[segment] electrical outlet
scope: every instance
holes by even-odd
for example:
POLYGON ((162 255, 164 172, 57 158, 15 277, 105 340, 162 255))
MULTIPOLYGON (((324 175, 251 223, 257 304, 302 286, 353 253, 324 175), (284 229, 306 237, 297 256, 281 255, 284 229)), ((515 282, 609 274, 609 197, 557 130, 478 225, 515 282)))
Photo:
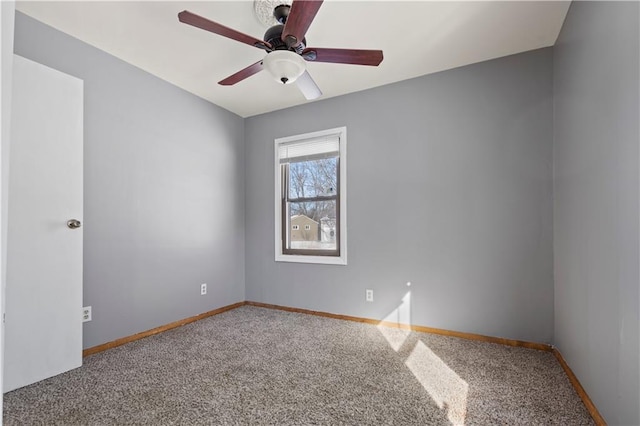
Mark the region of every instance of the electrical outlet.
POLYGON ((83 307, 82 314, 83 323, 84 322, 88 322, 92 320, 92 307, 90 306, 86 306, 88 307, 83 307))
POLYGON ((206 283, 202 283, 200 289, 200 294, 202 295, 206 295, 207 291, 207 285, 206 283))
POLYGON ((369 302, 373 302, 374 298, 373 297, 373 290, 371 289, 366 289, 366 301, 369 302))

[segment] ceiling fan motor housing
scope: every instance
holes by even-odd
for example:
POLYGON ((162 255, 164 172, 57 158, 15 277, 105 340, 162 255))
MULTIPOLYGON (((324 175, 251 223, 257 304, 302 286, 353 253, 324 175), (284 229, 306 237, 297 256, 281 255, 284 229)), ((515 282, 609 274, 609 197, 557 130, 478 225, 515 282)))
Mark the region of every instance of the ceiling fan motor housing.
POLYGON ((284 29, 284 25, 280 24, 271 27, 266 31, 264 35, 263 40, 268 43, 272 46, 273 50, 290 50, 295 52, 301 54, 306 47, 306 38, 296 47, 289 48, 285 42, 281 39, 282 33, 284 29))

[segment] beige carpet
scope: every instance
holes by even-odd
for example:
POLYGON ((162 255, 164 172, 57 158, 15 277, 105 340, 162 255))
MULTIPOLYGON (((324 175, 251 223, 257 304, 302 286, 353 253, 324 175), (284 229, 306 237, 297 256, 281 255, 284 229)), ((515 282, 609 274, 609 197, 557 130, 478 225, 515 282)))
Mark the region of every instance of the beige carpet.
POLYGON ((594 423, 552 353, 433 335, 249 306, 245 306, 207 319, 86 358, 81 368, 6 394, 4 401, 4 421, 6 425, 149 425, 252 424, 286 425, 293 424, 404 425, 495 424, 580 425, 594 423))

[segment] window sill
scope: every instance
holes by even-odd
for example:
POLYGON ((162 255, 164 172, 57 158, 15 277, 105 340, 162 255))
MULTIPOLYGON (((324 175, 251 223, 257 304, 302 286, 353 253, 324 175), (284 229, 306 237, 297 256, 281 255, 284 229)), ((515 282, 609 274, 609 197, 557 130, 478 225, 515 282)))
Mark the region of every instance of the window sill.
POLYGON ((329 256, 317 256, 297 255, 293 255, 277 254, 275 260, 277 262, 309 263, 314 264, 342 265, 347 265, 347 260, 345 255, 339 257, 329 256))

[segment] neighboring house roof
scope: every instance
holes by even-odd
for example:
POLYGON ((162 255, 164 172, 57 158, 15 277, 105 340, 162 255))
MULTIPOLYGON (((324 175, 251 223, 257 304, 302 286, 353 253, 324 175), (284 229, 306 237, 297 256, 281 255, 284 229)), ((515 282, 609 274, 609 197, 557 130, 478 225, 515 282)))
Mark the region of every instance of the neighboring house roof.
POLYGON ((318 222, 310 218, 305 215, 293 215, 290 220, 293 221, 299 219, 303 219, 303 218, 316 224, 318 224, 318 222))

